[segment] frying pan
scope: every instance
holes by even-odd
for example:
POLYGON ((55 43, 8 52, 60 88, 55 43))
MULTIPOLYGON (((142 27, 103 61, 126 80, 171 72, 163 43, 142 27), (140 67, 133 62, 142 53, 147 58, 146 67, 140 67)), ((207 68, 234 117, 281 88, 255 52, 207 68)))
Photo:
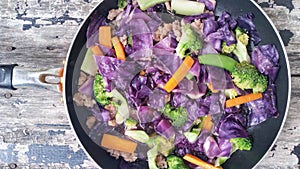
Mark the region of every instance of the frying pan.
MULTIPOLYGON (((227 11, 234 17, 250 12, 254 13, 255 17, 254 22, 262 40, 261 44, 274 44, 279 52, 280 58, 280 69, 275 83, 276 87, 277 103, 279 115, 277 118, 269 119, 265 122, 254 127, 248 131, 253 138, 253 147, 251 151, 238 151, 222 166, 229 169, 252 168, 256 166, 262 159, 268 150, 272 147, 278 136, 284 124, 289 104, 290 97, 291 83, 288 59, 283 43, 276 28, 268 17, 258 5, 254 1, 242 0, 217 0, 217 4, 215 14, 219 16, 223 11, 227 11)), ((109 10, 113 8, 117 8, 117 1, 107 0, 103 0, 92 12, 83 23, 77 33, 69 50, 64 69, 63 80, 63 96, 66 109, 68 113, 70 122, 74 130, 77 137, 85 151, 100 167, 105 168, 114 169, 119 168, 120 161, 111 156, 88 136, 85 125, 86 116, 83 116, 82 109, 74 104, 73 99, 73 94, 78 90, 77 82, 80 72, 80 68, 87 50, 85 47, 87 30, 90 20, 91 15, 95 13, 107 16, 109 10)), ((61 76, 60 69, 52 69, 40 72, 25 72, 16 65, 0 65, 0 87, 14 89, 30 86, 42 87, 53 90, 61 83, 61 76)))

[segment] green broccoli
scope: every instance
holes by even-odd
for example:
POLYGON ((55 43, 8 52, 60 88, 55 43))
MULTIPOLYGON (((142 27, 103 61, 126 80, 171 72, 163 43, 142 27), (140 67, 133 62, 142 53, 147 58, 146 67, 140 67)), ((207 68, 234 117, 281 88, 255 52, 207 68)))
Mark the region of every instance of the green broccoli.
POLYGON ((232 152, 235 152, 237 150, 247 150, 247 151, 251 150, 252 146, 251 140, 248 138, 241 138, 237 137, 239 138, 234 138, 230 139, 230 143, 231 142, 233 147, 232 148, 232 152))
POLYGON ((239 63, 235 60, 232 58, 225 55, 215 54, 208 54, 204 55, 198 56, 198 61, 199 59, 200 64, 204 64, 218 67, 223 68, 231 72, 231 75, 236 86, 244 90, 245 89, 252 89, 253 93, 263 92, 266 90, 267 86, 267 77, 262 74, 259 73, 255 66, 245 61, 239 63))
MULTIPOLYGON (((248 138, 241 138, 237 137, 239 138, 231 138, 230 141, 232 143, 232 147, 231 151, 230 156, 235 152, 238 150, 243 150, 247 151, 251 150, 252 146, 251 140, 248 138)), ((215 166, 219 166, 226 162, 230 157, 218 157, 215 161, 215 166)))
POLYGON ((162 113, 168 118, 172 121, 172 125, 179 128, 183 126, 187 120, 188 116, 187 115, 186 109, 182 107, 174 108, 172 108, 170 104, 166 104, 162 110, 162 113))
POLYGON ((137 0, 137 2, 141 10, 146 10, 151 7, 152 7, 157 4, 163 3, 171 0, 137 0))
POLYGON ((135 129, 137 126, 138 122, 135 120, 131 118, 129 118, 125 121, 124 125, 125 124, 126 129, 135 129))
POLYGON ((247 46, 249 41, 249 36, 239 27, 235 29, 235 34, 237 41, 237 43, 229 46, 226 45, 226 42, 222 42, 222 53, 228 54, 230 53, 234 53, 237 57, 240 62, 245 61, 250 62, 250 57, 247 50, 247 46))
POLYGON ((105 88, 105 87, 107 84, 107 83, 100 74, 97 74, 95 77, 94 81, 93 88, 95 99, 97 102, 104 106, 110 104, 111 100, 111 98, 105 88))
POLYGON ((182 36, 176 48, 176 52, 180 58, 184 58, 186 54, 187 51, 190 50, 190 52, 195 51, 202 48, 202 41, 195 31, 191 28, 191 25, 187 24, 182 27, 182 36))
POLYGON ((118 7, 121 8, 125 8, 127 4, 127 0, 118 0, 118 7))
POLYGON ((167 157, 167 159, 168 169, 188 169, 190 168, 186 166, 182 158, 179 157, 174 155, 171 155, 167 157))
POLYGON ((94 94, 95 100, 103 106, 105 106, 109 104, 111 104, 115 107, 117 111, 116 116, 116 120, 118 124, 120 124, 124 122, 129 116, 129 111, 128 104, 126 100, 122 95, 120 92, 115 89, 110 92, 107 92, 105 88, 106 85, 107 87, 107 83, 100 74, 97 74, 95 77, 93 87, 94 94))
POLYGON ((245 89, 252 89, 253 91, 253 93, 263 92, 266 90, 267 86, 267 77, 259 73, 255 66, 245 61, 242 62, 237 64, 231 75, 232 75, 233 81, 237 87, 244 90, 245 89))
POLYGON ((228 54, 233 52, 235 50, 236 46, 236 44, 232 44, 228 46, 227 46, 225 41, 223 42, 222 43, 222 53, 228 54))
POLYGON ((236 90, 237 89, 231 88, 233 89, 226 89, 224 90, 224 94, 226 97, 227 98, 232 99, 236 97, 237 95, 238 97, 238 94, 236 90))

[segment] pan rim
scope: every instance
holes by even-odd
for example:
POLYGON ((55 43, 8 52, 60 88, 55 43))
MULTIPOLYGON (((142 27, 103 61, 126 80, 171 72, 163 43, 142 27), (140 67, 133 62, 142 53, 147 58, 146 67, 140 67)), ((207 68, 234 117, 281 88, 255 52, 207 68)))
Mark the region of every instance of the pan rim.
POLYGON ((291 79, 290 66, 288 57, 286 49, 282 39, 280 35, 278 30, 273 22, 263 9, 253 0, 250 0, 253 5, 261 12, 268 21, 272 27, 272 28, 276 35, 280 43, 284 56, 286 63, 287 72, 288 78, 288 87, 287 102, 286 107, 280 128, 279 129, 276 136, 273 140, 272 144, 270 145, 268 149, 263 155, 259 161, 252 167, 255 168, 263 161, 267 154, 273 147, 277 141, 284 126, 286 121, 290 105, 291 91, 291 79))
MULTIPOLYGON (((285 46, 281 37, 278 30, 275 25, 270 18, 266 13, 254 0, 250 0, 250 1, 263 15, 268 21, 269 22, 279 41, 283 52, 285 61, 286 61, 286 65, 288 78, 288 89, 285 113, 283 117, 282 122, 276 136, 273 140, 267 151, 262 156, 259 161, 257 161, 253 168, 256 168, 263 160, 266 156, 269 151, 270 151, 277 141, 281 133, 286 122, 287 117, 290 105, 291 95, 291 76, 289 60, 285 46)), ((102 168, 89 153, 81 141, 75 129, 74 128, 70 115, 67 102, 66 83, 65 84, 64 82, 62 96, 63 94, 64 105, 65 111, 69 113, 67 113, 68 122, 75 136, 78 143, 81 147, 87 157, 92 160, 94 164, 100 168, 102 168)), ((77 37, 83 26, 87 21, 91 15, 98 7, 104 0, 100 0, 84 19, 74 35, 68 50, 66 60, 64 67, 64 72, 63 77, 66 81, 67 69, 71 52, 77 37)))

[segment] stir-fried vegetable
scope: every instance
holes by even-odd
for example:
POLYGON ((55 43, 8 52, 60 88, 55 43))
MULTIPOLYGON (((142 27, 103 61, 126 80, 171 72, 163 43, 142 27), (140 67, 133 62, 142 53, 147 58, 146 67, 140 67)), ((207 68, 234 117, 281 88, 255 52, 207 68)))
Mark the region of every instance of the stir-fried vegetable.
POLYGON ((162 110, 163 115, 164 115, 172 121, 172 125, 176 127, 182 127, 185 123, 187 120, 187 113, 185 109, 181 107, 177 108, 173 108, 169 105, 171 104, 166 104, 164 108, 162 110))
POLYGON ((184 60, 182 64, 180 66, 176 71, 173 76, 169 80, 164 87, 164 88, 167 92, 171 92, 179 83, 181 81, 182 81, 187 74, 189 70, 190 70, 194 63, 193 57, 187 56, 184 60))
POLYGON ((267 86, 267 78, 263 75, 259 73, 255 66, 245 61, 239 63, 233 59, 229 57, 224 55, 214 54, 209 54, 205 55, 202 55, 198 57, 200 63, 203 64, 215 66, 223 68, 231 72, 232 77, 234 82, 236 86, 244 90, 245 89, 252 89, 254 93, 263 92, 266 90, 267 86))
POLYGON ((185 160, 190 162, 191 163, 203 168, 208 169, 222 169, 222 167, 216 166, 213 165, 207 162, 206 162, 195 156, 190 154, 186 154, 183 158, 185 160))
POLYGON ((167 157, 167 161, 169 169, 189 169, 185 164, 182 158, 178 157, 174 155, 169 156, 167 157))
POLYGON ((199 15, 203 13, 205 9, 205 5, 204 4, 197 1, 185 0, 172 0, 171 3, 171 8, 176 14, 187 15, 199 15))
POLYGON ((202 41, 199 35, 192 29, 191 25, 190 25, 187 24, 182 27, 182 36, 176 48, 176 53, 182 58, 183 58, 188 54, 187 51, 191 52, 192 51, 196 51, 202 48, 202 41))

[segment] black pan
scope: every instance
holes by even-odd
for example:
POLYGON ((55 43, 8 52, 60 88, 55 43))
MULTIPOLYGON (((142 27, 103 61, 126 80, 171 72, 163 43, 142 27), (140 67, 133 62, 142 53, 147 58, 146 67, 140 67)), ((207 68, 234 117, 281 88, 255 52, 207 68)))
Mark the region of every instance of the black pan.
MULTIPOLYGON (((216 15, 220 15, 224 10, 230 13, 235 17, 250 12, 254 13, 255 17, 254 21, 257 29, 262 39, 261 44, 274 44, 278 50, 280 57, 280 69, 276 83, 277 104, 279 113, 278 118, 269 119, 265 122, 252 128, 250 132, 253 138, 253 147, 251 151, 237 151, 223 166, 223 168, 237 169, 252 168, 258 164, 266 153, 273 145, 277 138, 283 126, 287 113, 289 103, 291 84, 288 59, 281 39, 278 32, 271 21, 263 11, 254 1, 242 0, 217 0, 216 15)), ((75 37, 69 51, 64 73, 64 90, 63 92, 65 104, 69 117, 70 121, 79 140, 88 155, 101 167, 107 169, 118 169, 120 161, 112 157, 88 136, 85 125, 86 115, 83 115, 84 109, 76 106, 73 101, 73 95, 78 90, 77 82, 80 72, 80 68, 87 50, 85 47, 86 40, 86 34, 90 16, 95 13, 106 15, 110 9, 117 7, 117 1, 106 0, 97 6, 84 22, 75 37)), ((57 75, 58 69, 42 72, 25 74, 14 65, 2 65, 0 68, 0 86, 13 89, 30 85, 42 86, 48 88, 53 88, 51 84, 58 84, 57 75), (50 80, 45 80, 44 76, 50 76, 50 80), (32 77, 30 78, 24 78, 25 77, 32 77)))

